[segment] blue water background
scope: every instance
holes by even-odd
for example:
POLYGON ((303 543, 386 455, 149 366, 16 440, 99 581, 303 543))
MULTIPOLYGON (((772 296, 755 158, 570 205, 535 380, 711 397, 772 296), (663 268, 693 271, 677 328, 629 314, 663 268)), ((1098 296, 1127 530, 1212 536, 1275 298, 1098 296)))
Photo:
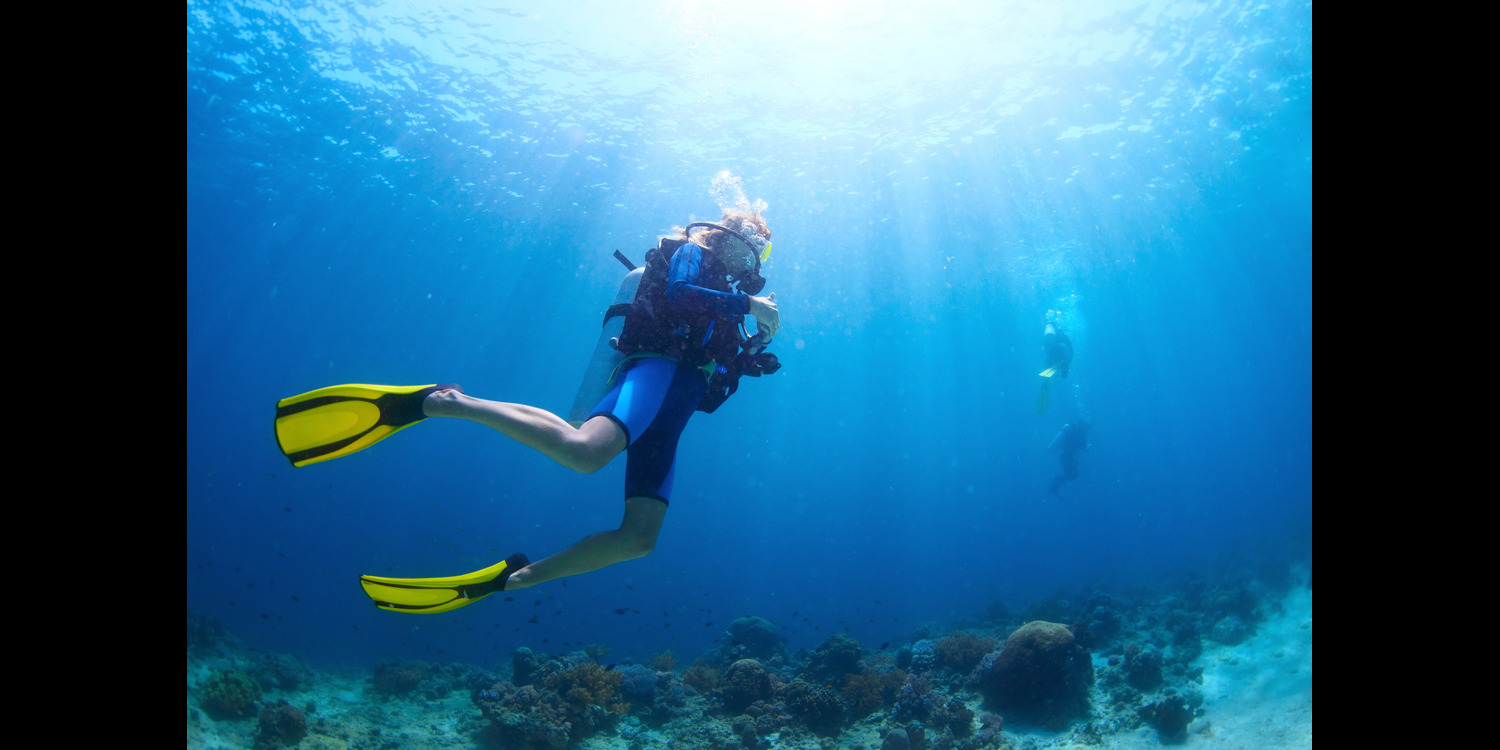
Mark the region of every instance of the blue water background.
POLYGON ((590 642, 637 659, 670 647, 684 661, 713 644, 731 619, 750 613, 780 622, 795 649, 845 630, 869 646, 896 640, 922 622, 956 623, 998 600, 1015 610, 1060 590, 1153 583, 1243 557, 1312 558, 1312 6, 1298 2, 1027 4, 892 4, 883 12, 784 9, 783 18, 728 3, 668 3, 633 13, 616 4, 187 3, 187 601, 259 649, 294 653, 317 664, 359 666, 388 655, 493 664, 521 644, 555 653, 590 642), (377 611, 358 589, 357 574, 447 575, 484 567, 518 550, 542 557, 620 520, 624 458, 595 475, 577 475, 477 424, 433 419, 351 458, 293 470, 271 437, 275 400, 328 384, 461 382, 471 394, 567 411, 623 269, 609 256, 617 248, 636 259, 674 225, 718 216, 709 180, 723 169, 742 178, 747 196, 767 200, 776 251, 766 272, 782 312, 781 373, 750 381, 718 413, 694 417, 680 447, 676 493, 655 553, 644 559, 427 618, 377 611), (1060 309, 1078 350, 1070 379, 1055 381, 1049 414, 1036 414, 1042 315, 1060 309), (1060 426, 1086 412, 1096 426, 1078 479, 1049 497, 1059 460, 1046 447, 1060 426))

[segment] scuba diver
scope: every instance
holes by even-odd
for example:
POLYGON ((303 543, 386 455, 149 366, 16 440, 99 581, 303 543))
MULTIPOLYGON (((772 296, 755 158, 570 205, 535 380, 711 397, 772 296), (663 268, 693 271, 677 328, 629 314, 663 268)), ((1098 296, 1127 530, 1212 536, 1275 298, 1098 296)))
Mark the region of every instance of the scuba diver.
POLYGON ((1036 409, 1037 413, 1044 414, 1048 412, 1050 405, 1050 386, 1051 380, 1055 374, 1067 379, 1070 364, 1073 357, 1073 349, 1069 337, 1061 330, 1058 311, 1048 310, 1045 315, 1043 344, 1044 358, 1044 369, 1038 374, 1044 379, 1038 396, 1036 409))
POLYGON ((764 351, 780 328, 775 295, 757 296, 766 284, 759 271, 771 252, 770 231, 758 206, 726 208, 719 223, 691 222, 647 251, 645 268, 626 277, 636 288, 606 313, 605 326, 616 325, 620 335, 607 339, 614 366, 590 371, 614 372, 596 386, 605 394, 585 417, 573 423, 538 407, 473 398, 455 384, 423 386, 338 385, 279 401, 276 428, 279 446, 296 467, 354 453, 429 416, 465 419, 483 424, 582 474, 600 470, 622 451, 627 454, 623 519, 618 529, 591 534, 560 552, 532 563, 521 553, 477 572, 452 577, 413 579, 361 576, 361 586, 380 608, 401 612, 434 613, 458 608, 497 591, 516 590, 642 557, 653 550, 671 497, 678 440, 694 410, 712 411, 737 390, 739 377, 774 373, 781 366, 774 355, 764 351), (744 330, 743 316, 753 316, 758 326, 753 337, 744 330))
POLYGON ((1079 472, 1076 452, 1089 447, 1088 438, 1091 425, 1086 419, 1081 419, 1074 423, 1065 424, 1049 445, 1049 450, 1059 453, 1063 472, 1052 480, 1050 491, 1052 495, 1060 497, 1059 490, 1064 483, 1077 478, 1079 472))

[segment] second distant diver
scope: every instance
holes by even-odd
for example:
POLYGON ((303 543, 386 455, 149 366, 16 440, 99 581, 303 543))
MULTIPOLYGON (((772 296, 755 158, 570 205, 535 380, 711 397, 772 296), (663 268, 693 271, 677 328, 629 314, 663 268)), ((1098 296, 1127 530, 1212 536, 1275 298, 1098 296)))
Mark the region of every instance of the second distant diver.
POLYGON ((1056 376, 1067 378, 1073 355, 1072 343, 1067 334, 1062 331, 1059 320, 1059 314, 1053 310, 1048 310, 1044 318, 1044 333, 1042 347, 1044 355, 1044 369, 1038 374, 1044 379, 1037 400, 1037 413, 1046 414, 1050 407, 1050 387, 1051 379, 1056 376))
POLYGON ((780 366, 774 355, 764 351, 780 328, 775 295, 757 296, 766 284, 760 269, 771 253, 770 231, 758 208, 726 208, 719 223, 693 222, 662 239, 651 251, 616 347, 625 358, 613 377, 612 388, 579 427, 540 407, 475 398, 456 386, 337 386, 282 400, 278 405, 277 436, 283 452, 298 466, 356 452, 425 417, 459 418, 481 423, 580 473, 597 472, 623 451, 627 454, 624 516, 619 528, 591 534, 560 552, 532 563, 522 554, 467 575, 412 580, 362 575, 360 584, 379 607, 394 611, 427 613, 448 611, 498 591, 520 589, 644 556, 653 550, 671 497, 679 437, 695 410, 712 411, 737 389, 739 377, 774 373, 780 366), (745 315, 754 317, 758 329, 752 337, 742 327, 745 315), (345 400, 339 389, 354 389, 345 400))
POLYGON ((1087 420, 1081 419, 1073 423, 1065 424, 1049 445, 1049 450, 1059 453, 1062 472, 1052 480, 1050 490, 1052 495, 1057 496, 1063 484, 1078 477, 1079 469, 1077 452, 1090 446, 1088 441, 1091 425, 1087 420))

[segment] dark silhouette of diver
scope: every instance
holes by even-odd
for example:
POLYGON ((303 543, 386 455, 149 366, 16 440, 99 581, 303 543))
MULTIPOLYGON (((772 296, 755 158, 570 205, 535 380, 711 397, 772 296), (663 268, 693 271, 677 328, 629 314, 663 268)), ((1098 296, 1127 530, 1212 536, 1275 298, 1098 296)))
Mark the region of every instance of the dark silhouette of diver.
POLYGON ((1079 474, 1077 452, 1089 446, 1088 437, 1091 426, 1087 420, 1080 419, 1077 423, 1065 424, 1049 445, 1049 450, 1058 452, 1060 457, 1062 472, 1052 480, 1050 491, 1056 497, 1062 485, 1066 482, 1077 478, 1079 474))
POLYGON ((1050 405, 1050 383, 1055 374, 1067 379, 1073 353, 1073 349, 1070 338, 1061 330, 1056 311, 1048 310, 1044 320, 1044 336, 1043 340, 1044 368, 1040 375, 1044 380, 1037 401, 1037 412, 1043 414, 1047 413, 1050 405))

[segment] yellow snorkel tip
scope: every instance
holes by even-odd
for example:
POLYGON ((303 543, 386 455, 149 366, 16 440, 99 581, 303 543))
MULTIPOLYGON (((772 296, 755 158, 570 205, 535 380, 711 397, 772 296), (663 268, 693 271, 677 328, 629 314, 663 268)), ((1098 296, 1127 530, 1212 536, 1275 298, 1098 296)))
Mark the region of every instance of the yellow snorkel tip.
POLYGON ((764 248, 761 251, 759 255, 759 262, 762 264, 766 263, 771 255, 772 251, 772 243, 768 242, 764 248))

